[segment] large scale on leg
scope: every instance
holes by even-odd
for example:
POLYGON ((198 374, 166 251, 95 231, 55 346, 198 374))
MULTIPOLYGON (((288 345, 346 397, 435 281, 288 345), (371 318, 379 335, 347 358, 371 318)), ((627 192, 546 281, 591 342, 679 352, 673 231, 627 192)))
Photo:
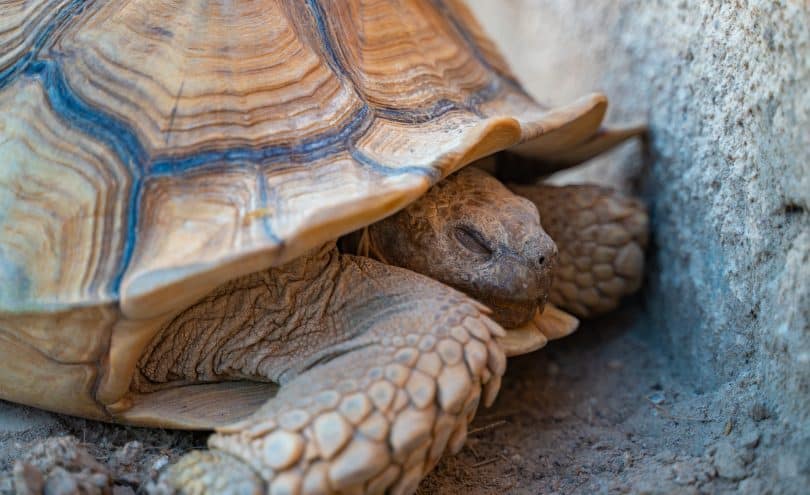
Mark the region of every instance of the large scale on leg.
POLYGON ((288 493, 409 493, 445 450, 459 449, 480 397, 492 401, 504 370, 504 356, 494 339, 504 334, 482 305, 440 283, 402 269, 336 252, 334 240, 401 210, 442 179, 476 159, 524 141, 570 137, 572 124, 577 133, 594 133, 604 111, 605 98, 594 94, 563 108, 549 109, 533 101, 522 89, 460 1, 300 1, 36 0, 0 4, 0 398, 94 419, 166 427, 219 428, 208 454, 193 454, 165 473, 166 486, 193 492, 223 493, 223 488, 288 493))

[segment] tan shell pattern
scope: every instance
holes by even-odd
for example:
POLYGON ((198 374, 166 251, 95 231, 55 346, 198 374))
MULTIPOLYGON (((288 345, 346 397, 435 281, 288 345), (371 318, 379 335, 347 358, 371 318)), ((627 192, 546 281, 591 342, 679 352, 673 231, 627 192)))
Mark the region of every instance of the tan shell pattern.
POLYGON ((101 416, 124 395, 140 351, 165 320, 213 288, 234 277, 284 262, 341 235, 383 218, 411 202, 435 182, 474 159, 553 130, 605 101, 595 96, 572 108, 551 111, 536 103, 523 90, 461 1, 265 0, 108 0, 17 0, 0 4, 0 359, 3 363, 0 397, 76 414, 101 416))

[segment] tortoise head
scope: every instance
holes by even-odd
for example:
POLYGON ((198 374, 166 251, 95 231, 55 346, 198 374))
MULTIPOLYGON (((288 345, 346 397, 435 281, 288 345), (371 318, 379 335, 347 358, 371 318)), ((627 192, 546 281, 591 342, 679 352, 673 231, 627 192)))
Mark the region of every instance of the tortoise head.
POLYGON ((492 308, 494 319, 506 328, 515 328, 531 320, 538 309, 542 310, 549 294, 557 252, 555 244, 541 227, 538 211, 532 202, 511 192, 495 178, 476 168, 468 167, 445 179, 409 207, 390 217, 369 227, 368 238, 371 254, 383 261, 419 272, 464 292, 492 308))

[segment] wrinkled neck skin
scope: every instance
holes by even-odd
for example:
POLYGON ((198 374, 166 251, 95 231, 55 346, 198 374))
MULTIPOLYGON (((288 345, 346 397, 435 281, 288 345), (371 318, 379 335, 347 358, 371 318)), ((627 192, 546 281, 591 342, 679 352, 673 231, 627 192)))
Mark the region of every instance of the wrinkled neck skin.
POLYGON ((558 249, 541 227, 538 211, 533 203, 509 191, 505 186, 482 170, 468 167, 442 181, 416 202, 393 216, 371 225, 363 235, 363 242, 370 256, 386 263, 410 269, 451 286, 479 300, 493 310, 493 319, 506 328, 515 328, 529 321, 547 301, 558 249))

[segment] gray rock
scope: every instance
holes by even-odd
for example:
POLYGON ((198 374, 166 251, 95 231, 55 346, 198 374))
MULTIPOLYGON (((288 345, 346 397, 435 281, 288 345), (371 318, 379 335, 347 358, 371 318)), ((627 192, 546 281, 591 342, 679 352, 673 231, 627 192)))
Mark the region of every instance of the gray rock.
POLYGON ((740 481, 738 488, 738 493, 741 495, 770 495, 772 492, 768 489, 763 481, 758 479, 750 478, 740 481))
MULTIPOLYGON (((810 167, 810 7, 807 2, 782 0, 677 1, 623 0, 469 0, 486 30, 496 39, 520 80, 539 100, 560 105, 596 89, 606 92, 611 101, 609 123, 649 123, 649 164, 642 165, 640 146, 631 144, 581 170, 556 178, 558 182, 593 181, 642 192, 651 207, 654 245, 644 294, 651 340, 672 357, 672 366, 698 386, 698 395, 722 393, 721 405, 729 415, 741 412, 762 423, 761 432, 810 431, 810 167)), ((734 480, 745 476, 745 460, 752 460, 759 438, 743 436, 739 452, 729 443, 718 444, 713 460, 720 475, 734 480)), ((800 455, 780 456, 773 476, 789 483, 773 493, 806 493, 806 485, 796 478, 804 472, 798 460, 810 457, 807 446, 800 455)), ((728 415, 715 418, 721 427, 728 415)), ((747 423, 738 417, 735 429, 747 423)))
POLYGON ((659 405, 663 404, 666 400, 666 396, 663 392, 657 391, 658 392, 654 392, 648 396, 648 400, 653 404, 655 405, 659 405))
POLYGON ((35 444, 19 459, 14 468, 14 478, 17 489, 23 493, 44 493, 45 495, 84 494, 90 495, 108 493, 112 487, 108 469, 86 451, 75 437, 50 437, 35 444))
MULTIPOLYGON (((17 461, 14 466, 13 473, 15 492, 19 495, 40 495, 44 489, 45 481, 41 471, 31 464, 17 461)), ((8 487, 8 491, 11 492, 11 487, 8 487)))
POLYGON ((778 411, 782 420, 810 429, 810 282, 810 120, 810 9, 805 2, 758 0, 707 1, 591 0, 470 0, 480 20, 497 41, 521 81, 540 101, 562 104, 593 90, 604 90, 612 101, 608 120, 617 123, 645 121, 649 123, 651 164, 643 171, 638 146, 629 146, 562 181, 597 181, 628 188, 640 172, 652 211, 655 246, 645 293, 651 323, 662 348, 670 349, 681 369, 708 390, 750 373, 745 381, 767 407, 751 414, 759 421, 778 411))
POLYGON ((742 434, 739 439, 739 444, 743 447, 750 449, 753 449, 757 447, 760 441, 761 436, 758 431, 750 430, 742 434))
POLYGON ((44 495, 75 495, 80 493, 78 484, 74 477, 64 469, 57 466, 50 474, 45 482, 44 490, 43 491, 44 495))
POLYGON ((718 476, 735 481, 743 479, 747 476, 746 464, 740 453, 730 442, 723 440, 716 444, 713 455, 713 464, 717 471, 718 476))
POLYGON ((689 485, 694 484, 697 480, 697 478, 694 466, 684 462, 676 462, 672 465, 672 469, 674 476, 673 481, 679 485, 689 485))
POLYGON ((135 463, 143 453, 143 446, 141 442, 137 441, 130 441, 116 451, 113 455, 114 463, 120 466, 127 466, 135 463))
MULTIPOLYGON (((539 100, 560 105, 593 90, 603 90, 612 101, 607 121, 614 123, 648 122, 650 133, 648 163, 643 163, 640 145, 628 145, 583 169, 557 178, 558 182, 592 181, 641 192, 651 207, 654 248, 649 259, 644 297, 651 341, 672 357, 673 368, 696 384, 697 395, 723 393, 719 404, 727 413, 751 416, 763 435, 810 431, 810 193, 810 4, 784 0, 675 1, 623 0, 469 0, 487 31, 496 39, 520 80, 539 100)), ((796 456, 784 454, 765 477, 773 476, 773 493, 807 493, 799 460, 810 457, 810 446, 796 456)), ((752 458, 759 439, 744 437, 740 453, 727 444, 717 451, 718 471, 735 480, 743 474, 740 463, 752 458)), ((748 422, 737 416, 735 429, 748 422)), ((714 419, 721 426, 729 415, 714 419)), ((776 450, 781 439, 766 448, 776 450)))

